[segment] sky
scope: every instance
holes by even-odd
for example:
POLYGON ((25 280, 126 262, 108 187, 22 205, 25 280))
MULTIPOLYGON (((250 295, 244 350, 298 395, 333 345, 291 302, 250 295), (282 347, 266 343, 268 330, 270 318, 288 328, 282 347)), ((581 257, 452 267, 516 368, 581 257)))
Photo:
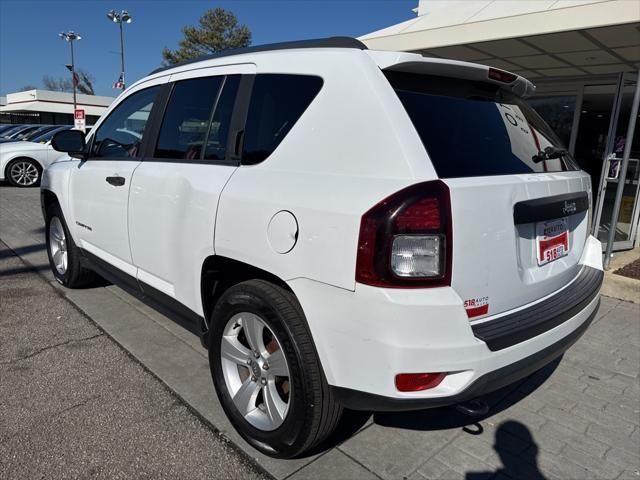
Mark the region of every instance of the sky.
POLYGON ((75 65, 93 75, 96 94, 114 96, 120 92, 111 88, 118 78, 120 67, 118 26, 107 19, 106 14, 111 9, 128 11, 133 18, 133 23, 125 25, 125 67, 127 84, 131 84, 160 65, 162 61, 161 52, 164 47, 175 49, 182 36, 182 26, 197 24, 199 17, 209 8, 221 7, 231 11, 252 31, 252 45, 276 42, 339 35, 358 36, 416 17, 411 9, 417 6, 419 0, 233 0, 223 1, 201 0, 0 0, 0 95, 14 92, 29 84, 42 89, 42 76, 63 77, 69 75, 64 65, 71 62, 69 44, 57 37, 59 32, 72 30, 82 35, 82 39, 74 43, 75 65))

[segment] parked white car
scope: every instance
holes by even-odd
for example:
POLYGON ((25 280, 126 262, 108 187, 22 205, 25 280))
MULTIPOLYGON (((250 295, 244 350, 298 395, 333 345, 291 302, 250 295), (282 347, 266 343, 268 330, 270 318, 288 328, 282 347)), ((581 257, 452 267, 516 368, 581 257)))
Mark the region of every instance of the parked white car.
MULTIPOLYGON (((370 51, 354 39, 337 38, 253 48, 157 71, 128 88, 87 137, 73 130, 55 135, 54 147, 71 155, 45 170, 41 195, 51 267, 58 282, 72 288, 89 283, 95 271, 199 333, 208 349, 213 381, 224 410, 241 435, 259 450, 279 458, 299 455, 325 439, 336 426, 343 408, 374 410, 409 410, 463 403, 529 375, 562 354, 584 332, 597 311, 602 276, 601 245, 591 234, 590 176, 579 170, 548 126, 522 99, 534 91, 533 85, 518 75, 476 64, 430 58, 411 53, 370 51)), ((470 414, 482 410, 467 403, 470 414)))
POLYGON ((39 185, 41 179, 42 171, 57 159, 65 155, 52 149, 50 138, 57 132, 70 127, 66 127, 60 126, 60 127, 44 134, 33 141, 19 141, 0 144, 0 181, 7 180, 12 185, 18 187, 31 187, 39 185))

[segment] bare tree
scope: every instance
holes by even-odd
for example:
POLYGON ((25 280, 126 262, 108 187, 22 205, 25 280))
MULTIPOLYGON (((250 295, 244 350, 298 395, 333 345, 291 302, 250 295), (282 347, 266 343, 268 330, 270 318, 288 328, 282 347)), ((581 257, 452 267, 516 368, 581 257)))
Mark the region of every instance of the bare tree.
MULTIPOLYGON (((73 91, 73 84, 71 78, 56 78, 46 75, 44 75, 42 81, 45 89, 54 91, 71 92, 73 91)), ((90 95, 95 95, 93 84, 94 78, 91 74, 81 69, 77 69, 76 73, 78 77, 77 90, 80 93, 90 95)))
POLYGON ((25 85, 18 89, 18 92, 20 92, 32 90, 37 89, 37 87, 33 85, 25 85))

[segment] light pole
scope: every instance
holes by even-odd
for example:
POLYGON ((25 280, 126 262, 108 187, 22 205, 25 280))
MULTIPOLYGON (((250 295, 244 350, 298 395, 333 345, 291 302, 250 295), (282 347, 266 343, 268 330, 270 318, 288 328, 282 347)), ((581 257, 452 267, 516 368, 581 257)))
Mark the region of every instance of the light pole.
POLYGON ((120 42, 121 64, 121 74, 118 82, 116 82, 123 91, 125 88, 125 77, 124 54, 123 27, 123 23, 132 23, 132 18, 127 11, 123 10, 119 13, 114 10, 112 10, 107 13, 107 17, 112 21, 119 24, 120 34, 120 42))
POLYGON ((62 32, 58 34, 60 38, 69 42, 71 51, 71 71, 72 75, 73 97, 73 101, 74 113, 77 107, 76 96, 76 86, 77 82, 76 79, 77 77, 75 71, 74 55, 73 42, 82 38, 80 35, 72 31, 67 32, 62 32))

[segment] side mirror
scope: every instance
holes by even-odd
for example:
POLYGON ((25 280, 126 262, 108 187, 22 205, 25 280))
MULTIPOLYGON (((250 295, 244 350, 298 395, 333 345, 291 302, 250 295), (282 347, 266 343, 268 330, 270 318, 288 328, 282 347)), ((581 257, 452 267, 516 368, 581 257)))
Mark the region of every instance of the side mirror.
POLYGON ((51 143, 52 147, 57 151, 67 153, 72 157, 84 160, 87 158, 85 135, 81 130, 64 130, 56 133, 53 137, 51 143))

